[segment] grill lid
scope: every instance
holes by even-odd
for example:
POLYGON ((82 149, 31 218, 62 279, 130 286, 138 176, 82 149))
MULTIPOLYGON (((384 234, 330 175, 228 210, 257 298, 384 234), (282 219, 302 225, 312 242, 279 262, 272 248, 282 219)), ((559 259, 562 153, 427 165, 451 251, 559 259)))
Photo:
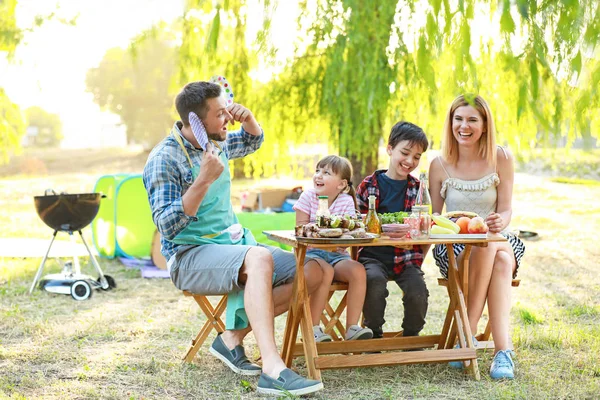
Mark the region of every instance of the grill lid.
POLYGON ((100 200, 106 196, 99 193, 66 194, 66 193, 57 194, 51 190, 46 190, 46 194, 42 196, 35 196, 34 200, 36 211, 43 222, 54 230, 71 232, 80 230, 92 222, 98 212, 100 204, 100 200))

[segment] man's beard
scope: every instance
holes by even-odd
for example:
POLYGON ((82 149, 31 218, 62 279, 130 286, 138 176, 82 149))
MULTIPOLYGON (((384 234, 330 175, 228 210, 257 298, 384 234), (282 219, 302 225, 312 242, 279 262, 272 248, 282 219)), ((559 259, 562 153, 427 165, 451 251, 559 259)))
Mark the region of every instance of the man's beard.
POLYGON ((221 133, 207 133, 207 137, 211 140, 218 141, 222 141, 224 140, 225 132, 221 133))

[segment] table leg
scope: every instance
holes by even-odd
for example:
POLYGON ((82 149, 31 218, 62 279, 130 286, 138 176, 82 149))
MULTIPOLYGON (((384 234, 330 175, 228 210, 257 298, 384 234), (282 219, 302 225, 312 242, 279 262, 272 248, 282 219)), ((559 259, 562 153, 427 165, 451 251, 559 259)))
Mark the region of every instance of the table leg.
POLYGON ((298 322, 302 332, 302 338, 304 353, 308 371, 308 377, 312 379, 321 380, 321 374, 319 369, 316 369, 315 360, 318 354, 313 332, 312 327, 312 317, 311 313, 308 293, 303 269, 307 247, 304 245, 299 245, 297 249, 297 270, 295 280, 298 282, 296 296, 291 299, 296 302, 297 317, 294 319, 295 331, 291 342, 290 352, 293 356, 293 347, 297 338, 298 322))
MULTIPOLYGON (((454 310, 456 324, 455 325, 457 338, 460 346, 460 348, 466 348, 466 341, 465 334, 463 329, 462 320, 460 316, 460 313, 458 309, 454 310)), ((464 361, 463 363, 465 367, 469 367, 470 365, 470 361, 464 361)))
POLYGON ((463 251, 463 256, 461 262, 461 266, 459 266, 460 275, 459 278, 462 283, 462 287, 464 295, 465 301, 466 302, 468 301, 469 283, 469 261, 472 247, 467 245, 463 251))
POLYGON ((288 368, 291 367, 293 356, 293 347, 297 337, 300 313, 298 308, 293 300, 296 296, 297 290, 297 283, 295 280, 293 287, 292 297, 290 301, 290 305, 287 316, 281 355, 282 359, 288 368))
POLYGON ((352 260, 358 260, 358 252, 359 248, 355 246, 353 246, 350 248, 351 256, 352 260))
MULTIPOLYGON (((448 251, 447 251, 449 260, 448 277, 448 287, 450 296, 457 305, 457 309, 461 320, 456 322, 461 325, 458 329, 459 333, 462 330, 465 336, 466 342, 466 348, 474 348, 474 344, 472 338, 472 333, 470 327, 463 290, 463 282, 459 281, 459 277, 466 277, 462 273, 465 262, 468 263, 468 257, 462 259, 460 269, 455 258, 452 245, 448 245, 448 251)), ((480 379, 479 371, 476 356, 470 364, 469 368, 477 381, 480 379)), ((465 255, 470 253, 471 249, 471 245, 465 245, 465 255)))
POLYGON ((293 357, 293 349, 296 342, 299 326, 302 331, 303 344, 308 373, 309 378, 320 380, 321 378, 320 370, 316 369, 315 364, 315 359, 318 353, 312 330, 312 321, 308 296, 304 274, 304 262, 307 249, 305 245, 299 245, 296 249, 296 256, 297 266, 292 295, 290 302, 289 314, 286 323, 286 329, 284 335, 284 342, 282 350, 282 358, 286 365, 290 368, 293 357))
POLYGON ((281 357, 288 368, 291 367, 293 356, 293 349, 296 342, 298 330, 302 315, 301 311, 303 303, 307 300, 307 294, 304 273, 304 261, 307 247, 299 244, 295 249, 296 263, 296 274, 294 280, 292 294, 290 301, 282 349, 281 357))
POLYGON ((303 345, 304 353, 308 371, 308 377, 312 379, 321 380, 321 375, 320 370, 315 367, 315 360, 318 355, 312 327, 312 322, 309 301, 304 301, 302 308, 302 315, 300 319, 300 325, 302 332, 303 345))

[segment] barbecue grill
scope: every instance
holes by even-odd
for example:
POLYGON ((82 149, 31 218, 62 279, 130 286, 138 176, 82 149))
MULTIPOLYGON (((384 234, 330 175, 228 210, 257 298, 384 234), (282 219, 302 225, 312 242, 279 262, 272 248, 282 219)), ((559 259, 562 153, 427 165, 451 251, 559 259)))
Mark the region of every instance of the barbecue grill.
POLYGON ((34 202, 37 213, 44 223, 54 230, 53 235, 46 253, 42 260, 29 291, 30 295, 39 280, 40 288, 52 293, 69 294, 76 300, 84 300, 90 298, 94 289, 109 290, 116 287, 114 279, 108 275, 104 275, 94 256, 90 250, 81 232, 83 228, 92 222, 99 210, 100 200, 106 196, 99 193, 67 194, 66 193, 58 194, 49 189, 44 196, 34 196, 34 202), (74 256, 72 262, 66 262, 61 273, 44 276, 40 282, 40 278, 50 250, 58 232, 65 232, 69 234, 71 241, 75 242, 74 232, 78 232, 90 256, 91 261, 99 276, 96 280, 91 276, 82 274, 78 258, 74 256))

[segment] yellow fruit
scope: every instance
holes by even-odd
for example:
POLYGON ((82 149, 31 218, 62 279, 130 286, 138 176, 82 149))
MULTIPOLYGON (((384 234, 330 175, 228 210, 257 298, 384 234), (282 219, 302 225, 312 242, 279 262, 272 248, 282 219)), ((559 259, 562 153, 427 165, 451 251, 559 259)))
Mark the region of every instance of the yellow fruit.
POLYGON ((443 228, 450 229, 453 233, 458 234, 460 231, 460 227, 455 223, 447 218, 440 216, 435 216, 435 215, 431 217, 435 224, 443 228))
POLYGON ((449 229, 442 227, 438 225, 435 225, 431 227, 431 234, 455 234, 455 232, 449 229))

